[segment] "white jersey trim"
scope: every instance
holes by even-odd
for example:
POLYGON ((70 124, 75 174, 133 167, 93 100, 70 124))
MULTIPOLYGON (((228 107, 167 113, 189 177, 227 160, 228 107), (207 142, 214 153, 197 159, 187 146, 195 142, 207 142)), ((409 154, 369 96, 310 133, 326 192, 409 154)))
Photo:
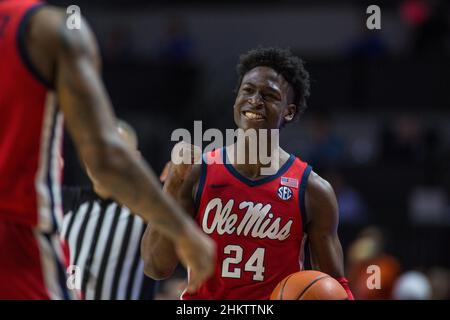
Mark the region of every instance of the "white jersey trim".
POLYGON ((60 173, 61 171, 58 165, 62 141, 63 117, 58 111, 56 105, 56 100, 54 92, 48 92, 45 104, 38 163, 38 168, 35 180, 35 185, 37 200, 37 229, 46 233, 52 233, 61 229, 63 216, 60 185, 61 179, 60 173))

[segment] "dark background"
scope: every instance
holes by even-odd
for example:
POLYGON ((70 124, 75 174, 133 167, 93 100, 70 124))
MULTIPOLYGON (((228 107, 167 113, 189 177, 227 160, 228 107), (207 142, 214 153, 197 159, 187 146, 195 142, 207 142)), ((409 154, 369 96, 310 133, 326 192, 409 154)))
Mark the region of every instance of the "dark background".
MULTIPOLYGON (((135 127, 139 136, 141 153, 158 174, 169 159, 171 147, 170 133, 181 126, 192 130, 194 120, 203 120, 203 128, 233 128, 232 111, 236 81, 235 67, 240 54, 259 45, 289 47, 305 60, 312 82, 309 107, 299 121, 286 127, 281 134, 283 147, 311 164, 316 172, 331 182, 337 194, 341 212, 339 232, 345 253, 361 230, 374 225, 383 232, 386 252, 397 258, 403 270, 417 269, 425 272, 435 266, 450 268, 450 147, 450 64, 449 7, 446 1, 339 1, 258 1, 215 1, 213 6, 209 1, 48 1, 53 4, 64 5, 77 4, 97 35, 104 61, 103 76, 117 115, 135 127), (366 29, 366 8, 370 3, 381 6, 381 30, 366 29)), ((66 165, 65 184, 88 184, 86 177, 82 176, 68 136, 65 140, 66 165)))

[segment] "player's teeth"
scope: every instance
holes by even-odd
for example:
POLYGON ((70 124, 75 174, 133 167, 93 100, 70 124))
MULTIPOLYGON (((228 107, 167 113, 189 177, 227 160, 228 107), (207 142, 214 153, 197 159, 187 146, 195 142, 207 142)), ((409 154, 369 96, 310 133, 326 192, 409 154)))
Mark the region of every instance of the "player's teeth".
POLYGON ((261 115, 250 112, 246 112, 245 114, 248 118, 253 119, 261 119, 262 117, 261 115))

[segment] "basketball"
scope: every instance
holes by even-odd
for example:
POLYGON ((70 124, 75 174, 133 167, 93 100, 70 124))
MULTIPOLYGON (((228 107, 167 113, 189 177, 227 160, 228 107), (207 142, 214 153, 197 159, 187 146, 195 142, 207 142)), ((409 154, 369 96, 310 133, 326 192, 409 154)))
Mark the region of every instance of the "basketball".
POLYGON ((286 277, 276 286, 271 295, 270 299, 273 300, 348 300, 348 295, 339 282, 327 274, 317 271, 307 270, 309 271, 302 271, 294 273, 286 277))

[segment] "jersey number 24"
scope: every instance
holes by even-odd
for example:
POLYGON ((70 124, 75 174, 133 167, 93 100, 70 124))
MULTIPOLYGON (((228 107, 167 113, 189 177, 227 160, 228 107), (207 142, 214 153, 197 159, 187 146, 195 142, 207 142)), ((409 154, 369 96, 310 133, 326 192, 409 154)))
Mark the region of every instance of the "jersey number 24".
MULTIPOLYGON (((223 260, 222 267, 222 277, 227 278, 241 278, 241 268, 231 266, 233 265, 241 263, 243 256, 243 248, 237 245, 227 245, 224 249, 224 254, 229 255, 233 254, 233 257, 228 257, 223 260)), ((245 264, 244 272, 253 272, 253 281, 264 281, 264 273, 265 269, 264 264, 264 258, 265 248, 257 248, 245 264)))

